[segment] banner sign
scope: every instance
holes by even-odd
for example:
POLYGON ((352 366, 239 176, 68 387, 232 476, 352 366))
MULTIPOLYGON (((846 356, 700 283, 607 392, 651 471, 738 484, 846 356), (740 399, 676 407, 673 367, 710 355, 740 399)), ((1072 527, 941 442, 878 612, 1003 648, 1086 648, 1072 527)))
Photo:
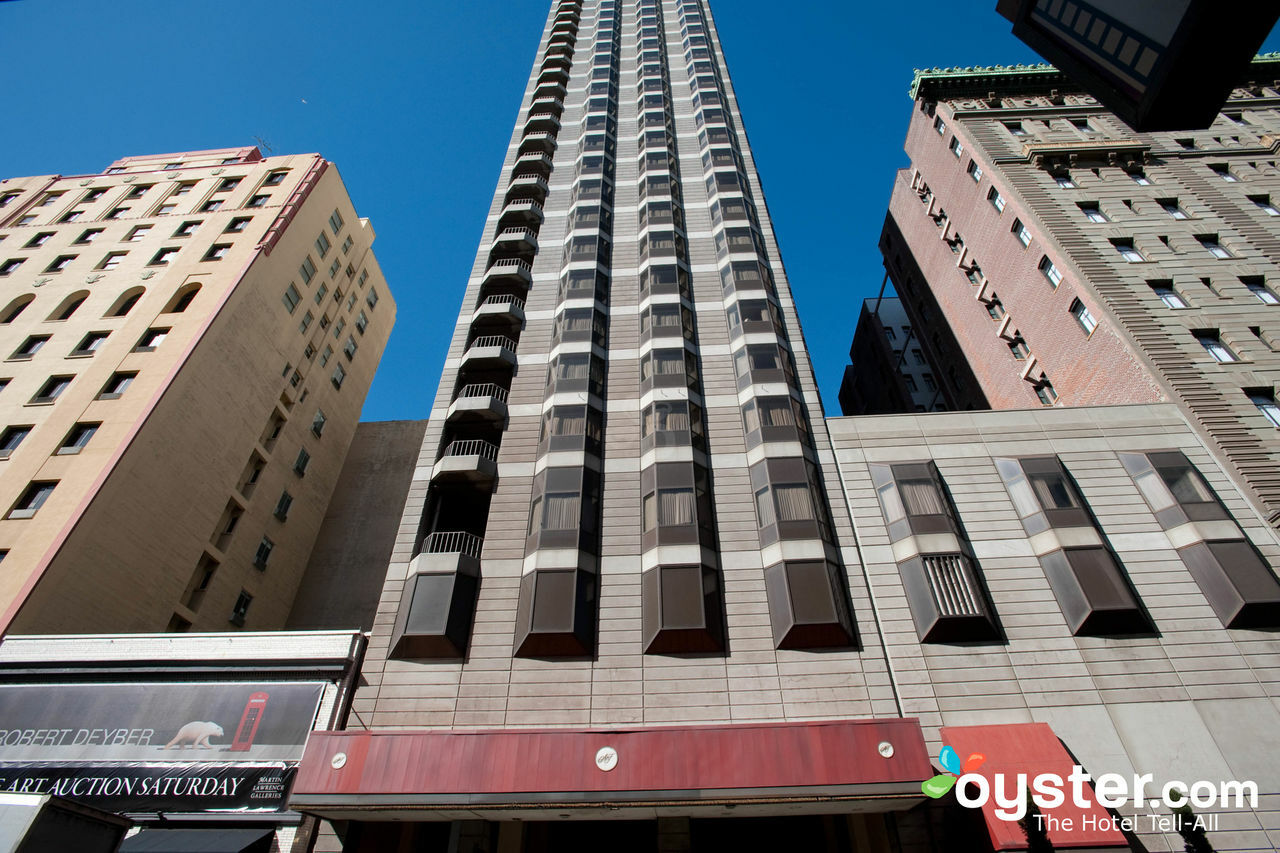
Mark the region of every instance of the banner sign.
POLYGON ((52 794, 113 812, 282 812, 296 768, 283 763, 252 765, 213 764, 191 762, 164 765, 123 762, 113 764, 72 766, 39 764, 0 766, 0 793, 52 794))
POLYGON ((67 763, 135 762, 150 763, 183 761, 210 762, 298 761, 301 755, 324 689, 324 682, 279 683, 172 683, 0 685, 0 766, 12 762, 67 763))

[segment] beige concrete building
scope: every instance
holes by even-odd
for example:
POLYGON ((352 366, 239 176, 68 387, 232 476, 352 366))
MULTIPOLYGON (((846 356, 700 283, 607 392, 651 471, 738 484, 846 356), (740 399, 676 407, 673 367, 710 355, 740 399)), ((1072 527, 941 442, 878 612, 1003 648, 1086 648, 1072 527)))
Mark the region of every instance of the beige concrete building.
POLYGON ((123 158, 96 175, 21 177, 0 182, 0 596, 5 631, 13 633, 270 629, 283 627, 395 316, 395 306, 372 252, 373 228, 354 211, 336 166, 315 154, 264 158, 255 147, 123 158))

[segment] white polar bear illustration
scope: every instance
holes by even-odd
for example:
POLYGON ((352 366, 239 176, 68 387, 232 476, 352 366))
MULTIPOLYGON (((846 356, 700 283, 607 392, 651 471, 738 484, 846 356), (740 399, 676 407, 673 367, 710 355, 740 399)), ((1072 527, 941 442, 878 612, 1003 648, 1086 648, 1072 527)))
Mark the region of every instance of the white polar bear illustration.
POLYGON ((164 749, 169 749, 194 746, 204 749, 212 749, 213 745, 208 742, 211 737, 224 737, 224 731, 217 723, 206 721, 192 721, 182 726, 173 739, 166 744, 164 749))

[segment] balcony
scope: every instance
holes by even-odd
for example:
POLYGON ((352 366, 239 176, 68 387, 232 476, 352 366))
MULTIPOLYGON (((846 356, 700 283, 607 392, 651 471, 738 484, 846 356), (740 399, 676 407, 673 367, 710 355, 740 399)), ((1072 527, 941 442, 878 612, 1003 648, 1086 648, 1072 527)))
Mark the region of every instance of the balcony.
POLYGON ((513 285, 519 286, 526 293, 531 281, 531 266, 528 262, 514 258, 505 258, 493 262, 486 272, 482 282, 482 290, 501 290, 513 285))
POLYGON ((457 440, 447 445, 433 468, 432 477, 433 482, 465 482, 483 485, 491 484, 497 475, 497 445, 484 440, 457 440))
POLYGON ((484 298, 473 312, 471 323, 474 324, 478 321, 496 320, 511 324, 518 329, 524 320, 524 301, 518 297, 510 294, 495 294, 484 298))
POLYGON ((489 421, 503 421, 508 415, 507 397, 508 391, 495 383, 478 383, 465 386, 459 390, 449 407, 446 420, 453 423, 474 419, 489 421))
POLYGON ((543 222, 545 216, 543 206, 539 203, 531 199, 516 199, 504 205, 500 214, 499 225, 504 228, 514 227, 521 225, 528 227, 537 227, 543 222))
POLYGON ((549 62, 543 64, 538 81, 538 86, 549 85, 567 85, 570 79, 570 74, 567 66, 563 66, 558 62, 549 62))
POLYGON ((525 133, 521 140, 520 151, 525 153, 529 149, 536 149, 552 155, 558 146, 555 133, 541 132, 532 133, 525 133))
POLYGON ((550 114, 554 115, 558 118, 562 115, 564 107, 562 100, 550 97, 534 99, 530 105, 530 115, 545 114, 550 114))
POLYGON ((465 656, 473 619, 480 574, 481 537, 461 531, 431 533, 424 538, 419 554, 411 561, 391 639, 390 657, 397 659, 435 658, 459 658, 465 656))
POLYGON ((545 132, 558 134, 561 124, 558 114, 551 112, 544 111, 535 113, 531 112, 526 122, 524 129, 525 134, 533 132, 545 132))
POLYGON ((517 174, 536 174, 546 178, 551 174, 553 166, 553 159, 549 154, 541 152, 529 152, 518 156, 515 162, 513 171, 517 174))
POLYGON ((559 80, 553 79, 544 81, 540 78, 533 97, 535 103, 541 100, 548 99, 552 99, 558 101, 562 101, 567 92, 565 84, 559 80))
POLYGON ((531 261, 538 248, 537 232, 529 228, 523 227, 508 227, 498 232, 491 244, 490 251, 499 256, 520 256, 527 261, 531 261))
POLYGON ((474 338, 461 358, 461 367, 468 369, 476 369, 506 367, 515 367, 517 363, 516 349, 517 345, 515 341, 508 337, 500 335, 487 335, 474 338))
POLYGON ((562 58, 571 60, 574 54, 574 48, 573 41, 565 38, 560 38, 549 43, 545 53, 545 57, 550 58, 562 58))
POLYGON ((536 173, 518 173, 511 178, 505 201, 509 202, 518 199, 528 199, 536 201, 540 204, 544 203, 548 192, 549 186, 545 177, 536 173))

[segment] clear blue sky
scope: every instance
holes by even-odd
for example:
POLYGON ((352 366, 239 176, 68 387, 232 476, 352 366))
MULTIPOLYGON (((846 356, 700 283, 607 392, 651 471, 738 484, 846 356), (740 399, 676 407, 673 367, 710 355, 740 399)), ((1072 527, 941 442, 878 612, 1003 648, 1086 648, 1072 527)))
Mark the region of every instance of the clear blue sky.
MULTIPOLYGON (((550 0, 377 0, 365 4, 293 0, 198 2, 167 0, 21 0, 0 3, 0 55, 5 56, 9 80, 0 91, 0 172, 6 176, 98 172, 119 156, 267 143, 277 153, 318 152, 337 163, 357 208, 377 229, 376 252, 400 306, 397 325, 364 409, 365 420, 426 418, 550 0)), ((907 164, 901 148, 911 107, 907 94, 913 67, 1004 64, 1038 61, 994 11, 995 0, 852 3, 847 0, 711 0, 716 19, 828 414, 838 414, 837 392, 861 298, 875 293, 884 274, 877 243, 895 170, 907 164)), ((1263 49, 1280 49, 1280 36, 1273 32, 1263 49)))

